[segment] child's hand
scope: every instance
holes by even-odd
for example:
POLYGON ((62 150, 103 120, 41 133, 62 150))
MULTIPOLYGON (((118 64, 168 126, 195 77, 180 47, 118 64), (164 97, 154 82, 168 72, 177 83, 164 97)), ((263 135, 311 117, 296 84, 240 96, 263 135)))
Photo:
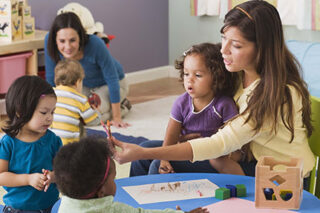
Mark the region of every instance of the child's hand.
MULTIPOLYGON (((194 209, 188 212, 185 213, 208 213, 210 212, 206 209, 201 207, 194 209)), ((176 210, 181 210, 180 206, 176 206, 176 210)))
POLYGON ((28 175, 28 185, 29 185, 40 191, 42 191, 44 188, 46 179, 47 179, 45 175, 40 173, 33 173, 28 175))
POLYGON ((45 193, 48 189, 51 183, 54 182, 54 172, 48 170, 42 169, 43 174, 45 175, 46 179, 44 183, 44 191, 45 193))
POLYGON ((174 171, 169 161, 163 160, 160 161, 159 172, 161 174, 174 173, 174 171))

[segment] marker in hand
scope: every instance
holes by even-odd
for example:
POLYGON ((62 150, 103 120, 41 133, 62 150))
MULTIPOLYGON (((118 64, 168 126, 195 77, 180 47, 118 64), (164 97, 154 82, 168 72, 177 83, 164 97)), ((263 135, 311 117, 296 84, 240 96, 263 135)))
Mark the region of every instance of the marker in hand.
MULTIPOLYGON (((100 122, 104 129, 106 133, 108 138, 111 139, 111 133, 110 126, 108 129, 102 120, 100 120, 100 122)), ((109 120, 106 122, 109 123, 109 120)))
POLYGON ((108 136, 111 140, 112 137, 111 129, 110 125, 111 127, 109 120, 107 120, 108 136))

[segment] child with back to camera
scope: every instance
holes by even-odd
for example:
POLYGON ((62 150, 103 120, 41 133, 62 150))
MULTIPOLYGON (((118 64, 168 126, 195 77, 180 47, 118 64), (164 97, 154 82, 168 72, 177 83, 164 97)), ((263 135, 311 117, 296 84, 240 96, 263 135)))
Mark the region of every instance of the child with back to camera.
MULTIPOLYGON (((238 113, 237 107, 232 97, 235 91, 236 85, 233 74, 227 71, 225 68, 220 50, 221 44, 201 43, 203 44, 193 45, 189 50, 185 51, 181 59, 176 61, 176 67, 180 72, 181 81, 183 82, 186 92, 177 98, 171 110, 171 114, 167 128, 163 146, 172 145, 178 143, 181 135, 188 135, 193 134, 197 137, 208 137, 215 133, 221 126, 238 113)), ((237 150, 231 157, 225 156, 215 159, 192 163, 188 161, 164 161, 154 160, 149 167, 149 174, 181 172, 214 172, 244 175, 244 173, 237 161, 240 161, 241 153, 237 150)), ((142 171, 140 165, 147 165, 148 160, 133 162, 131 174, 135 174, 139 171, 142 171)), ((155 145, 161 143, 161 141, 147 141, 147 146, 155 145)))
POLYGON ((84 71, 81 65, 77 60, 69 59, 65 59, 59 61, 55 68, 55 82, 56 86, 54 89, 57 96, 57 100, 56 109, 54 113, 54 117, 53 122, 51 128, 54 133, 61 137, 62 141, 64 145, 68 143, 74 142, 79 140, 80 136, 84 135, 84 130, 83 125, 98 125, 100 122, 98 115, 91 107, 86 96, 82 94, 82 84, 84 77, 84 71))
POLYGON ((59 197, 59 193, 55 185, 50 183, 54 182, 54 173, 52 170, 52 164, 54 156, 62 145, 61 139, 48 129, 52 122, 57 98, 52 87, 44 80, 37 76, 24 76, 15 80, 9 89, 6 95, 6 107, 8 118, 6 125, 1 129, 7 134, 2 137, 0 144, 0 184, 7 192, 3 198, 5 205, 3 212, 8 213, 10 212, 47 213, 51 212, 52 207, 59 197))
MULTIPOLYGON (((67 144, 60 149, 54 160, 53 166, 56 174, 56 182, 59 189, 63 195, 60 202, 59 213, 71 213, 106 212, 121 213, 125 212, 138 213, 176 212, 181 212, 183 211, 170 209, 160 210, 145 210, 141 208, 134 208, 125 204, 112 201, 116 192, 116 185, 114 181, 116 174, 116 168, 115 163, 112 158, 112 152, 105 138, 85 137, 79 140, 79 142, 67 144)), ((204 213, 208 210, 200 208, 189 211, 193 213, 204 213)))

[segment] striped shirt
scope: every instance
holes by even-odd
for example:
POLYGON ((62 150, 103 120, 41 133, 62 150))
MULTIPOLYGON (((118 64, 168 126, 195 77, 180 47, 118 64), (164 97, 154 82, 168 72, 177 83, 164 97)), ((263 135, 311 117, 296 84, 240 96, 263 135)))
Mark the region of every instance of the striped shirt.
POLYGON ((59 85, 54 89, 57 96, 57 100, 56 109, 54 113, 53 123, 52 124, 51 129, 56 135, 60 136, 64 145, 71 142, 78 141, 80 137, 80 123, 82 120, 85 125, 97 125, 99 122, 98 114, 91 108, 86 96, 78 92, 72 87, 59 85))

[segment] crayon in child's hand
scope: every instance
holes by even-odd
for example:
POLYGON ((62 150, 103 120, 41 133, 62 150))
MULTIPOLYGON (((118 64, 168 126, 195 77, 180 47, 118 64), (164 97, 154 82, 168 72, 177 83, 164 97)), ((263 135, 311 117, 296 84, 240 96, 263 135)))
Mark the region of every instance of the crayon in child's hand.
POLYGON ((111 140, 112 137, 111 129, 110 125, 111 127, 109 120, 107 120, 107 126, 109 135, 108 133, 108 135, 111 140))
POLYGON ((100 122, 104 129, 106 133, 108 138, 110 138, 109 131, 102 120, 100 120, 100 122))

